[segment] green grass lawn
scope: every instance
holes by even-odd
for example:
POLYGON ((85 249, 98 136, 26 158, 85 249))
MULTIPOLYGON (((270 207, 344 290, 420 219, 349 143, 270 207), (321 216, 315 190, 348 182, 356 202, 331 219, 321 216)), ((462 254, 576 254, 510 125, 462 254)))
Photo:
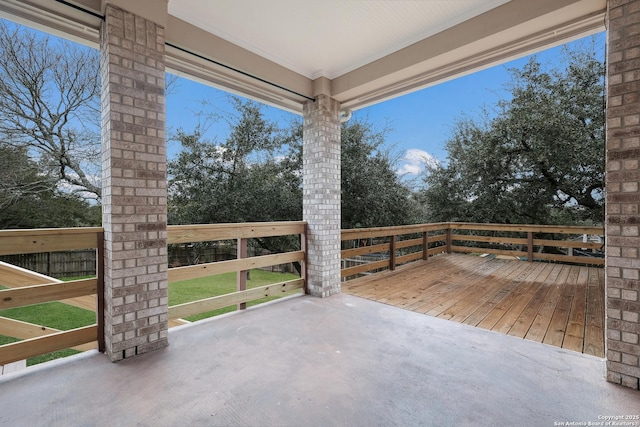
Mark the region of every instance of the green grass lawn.
MULTIPOLYGON (((67 330, 90 325, 96 323, 96 317, 94 312, 58 302, 50 302, 23 307, 0 310, 0 316, 14 319, 62 330, 67 330)), ((171 306, 234 292, 236 288, 236 272, 172 283, 169 287, 169 305, 171 306)), ((252 270, 247 284, 247 288, 252 288, 295 279, 300 277, 290 273, 276 273, 260 270, 252 270)), ((73 354, 79 353, 71 348, 35 357, 27 360, 27 365, 29 366, 73 354)), ((188 317, 186 320, 193 321, 199 320, 235 310, 236 305, 188 317)), ((20 341, 16 338, 0 335, 0 345, 20 341)), ((269 297, 250 302, 248 306, 253 306, 279 297, 269 297)), ((67 281, 81 279, 81 277, 63 279, 67 281)), ((0 289, 7 289, 1 285, 0 289)))
MULTIPOLYGON (((169 285, 169 306, 171 306, 229 293, 236 291, 236 272, 207 277, 178 282, 173 283, 169 285)), ((260 270, 252 270, 250 273, 250 280, 247 281, 247 288, 253 288, 280 282, 297 279, 300 276, 290 273, 276 273, 260 270)), ((186 320, 195 321, 233 311, 237 308, 235 305, 187 317, 186 320)), ((256 305, 279 297, 269 297, 249 302, 247 306, 256 305)))
MULTIPOLYGON (((92 325, 96 323, 96 316, 94 312, 58 302, 45 303, 2 310, 0 310, 0 316, 10 318, 61 330, 68 330, 84 326, 92 325)), ((78 351, 71 349, 66 349, 34 357, 27 360, 28 366, 78 353, 78 351)), ((0 335, 0 345, 18 341, 16 338, 0 335)), ((0 286, 0 290, 7 288, 0 286)))

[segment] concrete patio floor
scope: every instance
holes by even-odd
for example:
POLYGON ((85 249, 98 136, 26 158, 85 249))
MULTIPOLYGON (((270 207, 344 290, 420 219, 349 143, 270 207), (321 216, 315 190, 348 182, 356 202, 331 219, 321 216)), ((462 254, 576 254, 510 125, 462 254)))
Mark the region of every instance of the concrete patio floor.
POLYGON ((607 416, 640 414, 640 393, 604 381, 604 360, 590 356, 428 316, 341 293, 329 298, 295 297, 171 330, 169 348, 113 364, 103 355, 93 352, 5 376, 0 381, 0 425, 11 426, 128 426, 132 425, 165 426, 409 426, 490 426, 499 425, 552 426, 570 422, 596 423, 607 416))

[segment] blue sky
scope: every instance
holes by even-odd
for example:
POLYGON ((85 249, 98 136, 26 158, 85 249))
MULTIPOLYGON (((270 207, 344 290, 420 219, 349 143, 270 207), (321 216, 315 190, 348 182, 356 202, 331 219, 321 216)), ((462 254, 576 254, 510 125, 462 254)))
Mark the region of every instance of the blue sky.
MULTIPOLYGON (((525 57, 406 95, 354 112, 353 118, 366 118, 380 128, 389 127, 385 146, 399 158, 398 171, 410 178, 415 178, 422 168, 425 155, 434 157, 439 161, 446 161, 445 145, 455 121, 463 117, 474 119, 480 117, 485 106, 490 112, 500 99, 507 99, 510 93, 504 88, 509 79, 508 68, 519 68, 527 62, 529 57, 525 57)), ((170 132, 181 126, 186 130, 192 130, 197 123, 196 112, 203 109, 201 102, 204 98, 219 112, 231 111, 225 92, 180 78, 174 92, 167 97, 167 123, 170 132)), ((536 54, 543 64, 562 65, 561 50, 560 46, 536 54)), ((264 110, 266 116, 285 125, 297 115, 265 105, 264 110)), ((207 137, 223 141, 229 131, 223 120, 211 123, 207 137)), ((179 149, 177 142, 169 142, 168 153, 171 158, 179 149)), ((604 53, 605 33, 600 33, 596 38, 604 53)))
MULTIPOLYGON (((455 79, 354 112, 353 118, 366 118, 380 129, 387 128, 386 146, 398 160, 398 171, 410 179, 417 177, 424 165, 424 158, 432 157, 441 162, 446 161, 446 142, 456 121, 462 117, 474 119, 480 117, 484 107, 490 111, 500 99, 506 99, 510 94, 504 87, 509 80, 508 68, 521 68, 530 58, 525 57, 455 79)), ((204 110, 222 114, 233 112, 228 100, 228 93, 181 77, 167 99, 167 120, 168 136, 181 127, 188 132, 193 130, 198 122, 197 113, 204 110), (203 106, 203 99, 209 105, 203 106)), ((264 105, 265 116, 285 126, 299 116, 276 108, 264 105)), ((224 120, 212 121, 206 139, 224 141, 229 131, 228 126, 224 120)), ((543 64, 562 66, 561 51, 563 47, 559 46, 536 54, 543 64)), ((178 142, 168 140, 168 156, 173 159, 180 149, 178 142)), ((605 32, 596 36, 597 43, 602 47, 601 52, 604 58, 605 32)))

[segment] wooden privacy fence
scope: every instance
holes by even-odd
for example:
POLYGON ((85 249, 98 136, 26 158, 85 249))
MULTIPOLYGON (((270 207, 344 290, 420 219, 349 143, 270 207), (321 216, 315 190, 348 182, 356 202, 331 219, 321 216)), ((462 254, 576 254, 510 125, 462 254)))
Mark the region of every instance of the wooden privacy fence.
POLYGON ((452 252, 499 255, 516 257, 530 262, 539 261, 585 264, 597 266, 604 266, 604 227, 535 225, 509 225, 447 222, 443 223, 342 230, 341 234, 342 246, 341 257, 344 264, 340 274, 343 279, 355 278, 360 275, 388 269, 394 270, 397 266, 418 260, 426 260, 432 255, 452 252), (583 237, 596 236, 595 242, 583 237), (580 250, 582 257, 573 253, 580 250))
POLYGON ((290 291, 305 288, 306 222, 293 222, 248 223, 238 224, 188 225, 168 226, 168 244, 237 240, 237 259, 172 268, 168 270, 169 283, 233 272, 237 273, 237 291, 235 292, 169 307, 169 319, 177 319, 202 313, 237 304, 239 309, 244 309, 247 302, 271 296, 281 295, 290 291), (247 273, 250 269, 266 267, 295 262, 301 263, 302 278, 250 289, 246 288, 247 273), (285 236, 296 235, 300 237, 300 250, 252 257, 247 257, 247 243, 249 239, 285 236))
POLYGON ((96 253, 95 249, 73 250, 72 251, 19 254, 0 256, 0 261, 16 265, 31 271, 58 278, 92 276, 96 274, 96 253))
MULTIPOLYGON (((2 283, 11 289, 0 290, 0 310, 53 301, 61 301, 87 308, 94 308, 97 313, 102 313, 103 298, 97 298, 97 303, 92 304, 85 301, 87 296, 93 296, 92 301, 96 301, 95 294, 103 295, 103 242, 104 236, 102 228, 68 228, 62 229, 12 230, 0 230, 0 255, 38 253, 94 248, 98 253, 97 278, 70 281, 33 284, 34 280, 34 273, 26 271, 4 264, 2 283)), ((43 335, 0 346, 0 365, 18 361, 39 355, 97 341, 100 351, 104 349, 103 336, 104 338, 102 316, 98 314, 96 324, 67 331, 44 331, 43 335)), ((11 331, 21 331, 26 327, 38 326, 0 317, 0 334, 13 336, 11 331)), ((41 279, 52 279, 40 275, 41 279)))

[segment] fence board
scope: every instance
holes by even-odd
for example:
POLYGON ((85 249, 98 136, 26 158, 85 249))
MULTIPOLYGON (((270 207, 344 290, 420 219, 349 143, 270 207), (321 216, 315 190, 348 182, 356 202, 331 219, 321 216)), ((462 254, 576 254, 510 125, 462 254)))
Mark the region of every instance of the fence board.
POLYGON ((0 255, 50 252, 81 249, 95 248, 97 245, 97 234, 104 230, 100 227, 86 227, 84 228, 68 228, 46 229, 18 230, 0 230, 0 255))
POLYGON ((572 226, 538 225, 514 224, 509 225, 505 224, 466 223, 459 223, 454 222, 448 223, 450 230, 472 230, 495 231, 520 232, 548 233, 569 234, 584 234, 603 235, 605 230, 601 227, 572 226))
POLYGON ((507 250, 495 249, 487 248, 469 247, 459 246, 452 246, 451 249, 452 252, 468 253, 486 253, 490 254, 511 256, 518 257, 526 257, 528 253, 523 251, 507 250))
MULTIPOLYGON (((8 336, 24 340, 53 334, 61 331, 57 329, 34 324, 0 316, 0 335, 8 336)), ((87 343, 72 347, 72 349, 80 351, 85 351, 97 348, 97 341, 87 343)))
POLYGON ((97 280, 95 279, 86 279, 60 283, 52 283, 4 290, 0 290, 0 309, 4 309, 66 299, 93 294, 97 293, 97 280))
POLYGON ((562 241, 557 240, 541 239, 534 239, 533 243, 535 247, 536 246, 549 246, 561 248, 574 248, 597 249, 601 249, 604 247, 604 243, 591 242, 571 241, 564 240, 562 241))
POLYGON ((350 258, 356 256, 376 253, 383 252, 387 252, 391 249, 389 243, 383 243, 385 244, 380 244, 368 246, 364 246, 359 248, 347 249, 341 251, 341 258, 350 258))
POLYGON ((254 288, 248 290, 240 291, 196 301, 169 307, 169 318, 173 319, 186 317, 246 302, 271 296, 275 296, 298 289, 303 289, 305 280, 301 278, 293 280, 254 288))
MULTIPOLYGON (((0 262, 0 284, 12 288, 20 288, 28 286, 45 284, 50 283, 64 283, 57 279, 33 272, 8 264, 0 262)), ((96 296, 88 295, 59 301, 67 304, 92 311, 96 311, 96 296)))
POLYGON ((97 324, 89 326, 56 333, 42 337, 33 338, 0 346, 0 365, 10 363, 43 354, 76 346, 82 344, 91 342, 97 340, 97 324))
POLYGON ((602 258, 589 257, 575 256, 571 256, 555 254, 535 253, 534 255, 534 259, 541 259, 561 262, 572 263, 586 264, 597 265, 604 265, 606 259, 602 258))
POLYGON ((421 250, 420 252, 416 252, 409 254, 397 257, 396 262, 398 265, 403 264, 420 259, 420 261, 423 257, 423 254, 421 250))
POLYGON ((495 237, 493 236, 478 236, 470 235, 452 234, 451 237, 452 241, 461 241, 480 242, 502 244, 508 244, 527 245, 527 239, 525 238, 495 237))
POLYGON ((387 236, 420 233, 427 231, 432 231, 443 230, 447 228, 447 223, 434 223, 432 224, 423 224, 399 226, 351 229, 345 229, 341 230, 341 240, 353 240, 387 236))
POLYGON ((221 274, 226 273, 265 267, 299 261, 303 261, 305 255, 303 251, 267 255, 243 259, 225 261, 181 267, 172 268, 168 270, 169 283, 185 280, 221 274))
POLYGON ((96 251, 92 249, 86 250, 22 254, 6 255, 0 257, 1 261, 43 274, 60 278, 67 277, 94 276, 96 271, 96 251))
POLYGON ((167 227, 168 243, 172 244, 179 243, 185 243, 220 240, 234 240, 240 238, 250 238, 280 236, 288 235, 303 234, 305 231, 305 222, 301 221, 290 221, 288 222, 241 223, 233 224, 212 224, 190 225, 173 225, 167 227))
POLYGON ((447 236, 444 232, 443 234, 439 234, 431 236, 428 236, 429 243, 440 242, 445 242, 447 237, 447 236))
POLYGON ((423 239, 421 236, 420 238, 398 241, 396 243, 396 248, 399 249, 416 246, 421 246, 423 243, 423 239))
POLYGON ((341 278, 347 277, 358 274, 363 272, 367 272, 371 270, 384 268, 388 268, 389 264, 389 259, 385 259, 380 261, 368 263, 353 267, 349 267, 341 270, 341 278))

